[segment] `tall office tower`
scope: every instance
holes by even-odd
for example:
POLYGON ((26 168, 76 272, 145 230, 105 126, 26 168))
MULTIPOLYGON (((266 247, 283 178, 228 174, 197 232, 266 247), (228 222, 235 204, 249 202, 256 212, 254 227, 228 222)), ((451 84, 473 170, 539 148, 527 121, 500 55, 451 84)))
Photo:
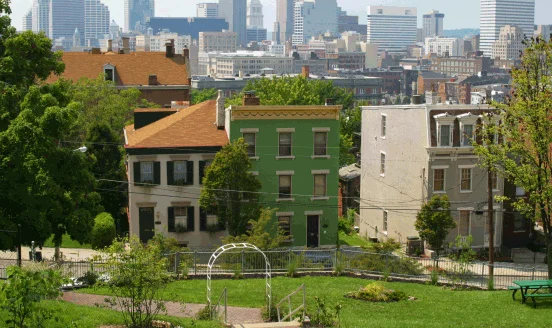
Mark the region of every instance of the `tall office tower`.
POLYGON ((219 0, 219 16, 223 18, 228 22, 230 31, 238 33, 238 45, 244 47, 246 46, 247 19, 247 0, 219 0))
POLYGON ((543 38, 544 40, 548 41, 550 40, 551 32, 551 25, 537 25, 535 30, 534 33, 535 36, 539 36, 543 38))
POLYGON ((264 28, 264 22, 263 7, 260 0, 248 0, 247 7, 247 28, 264 28))
MULTIPOLYGON (((64 38, 69 41, 73 38, 75 30, 77 27, 80 34, 79 41, 84 40, 85 12, 84 0, 50 0, 49 17, 49 37, 53 40, 60 38, 64 38)), ((73 45, 74 46, 80 46, 83 44, 73 45)))
POLYGON ((219 16, 219 7, 218 3, 200 3, 196 5, 196 17, 210 18, 214 18, 219 16))
POLYGON ((32 31, 32 6, 28 11, 23 17, 22 22, 22 31, 32 31))
POLYGON ((484 55, 490 57, 492 54, 492 46, 494 42, 498 40, 501 27, 508 25, 515 25, 522 28, 524 34, 529 37, 533 36, 535 11, 535 0, 481 0, 480 21, 480 50, 483 51, 484 55))
POLYGON ((340 11, 338 9, 336 0, 308 0, 296 2, 294 10, 294 32, 292 38, 292 45, 306 44, 311 37, 328 32, 332 33, 334 35, 338 35, 338 15, 340 11))
POLYGON ((125 0, 124 5, 124 28, 126 33, 133 31, 145 33, 146 29, 146 20, 150 17, 154 17, 155 13, 155 4, 154 0, 125 0))
POLYGON ((495 59, 497 58, 503 60, 517 60, 520 56, 520 52, 526 49, 526 47, 523 43, 524 37, 522 29, 516 26, 505 25, 500 30, 499 39, 493 43, 492 48, 492 53, 491 58, 495 59))
POLYGON ((85 38, 84 42, 86 46, 99 47, 98 39, 103 39, 104 35, 109 33, 110 19, 110 12, 107 6, 101 3, 100 0, 85 0, 85 38))
POLYGON ((423 15, 423 32, 424 38, 432 38, 440 36, 443 36, 443 26, 444 14, 435 10, 430 11, 430 12, 423 15))
POLYGON ((32 11, 32 31, 36 33, 43 31, 49 37, 49 30, 50 26, 49 21, 49 17, 50 0, 33 0, 32 11))
POLYGON ((276 21, 274 24, 274 30, 272 40, 279 44, 283 44, 287 41, 291 40, 294 30, 294 10, 295 0, 276 0, 276 21))
POLYGON ((367 25, 367 43, 378 45, 378 51, 387 51, 391 53, 407 53, 407 47, 416 44, 417 38, 417 9, 413 7, 368 6, 367 25))

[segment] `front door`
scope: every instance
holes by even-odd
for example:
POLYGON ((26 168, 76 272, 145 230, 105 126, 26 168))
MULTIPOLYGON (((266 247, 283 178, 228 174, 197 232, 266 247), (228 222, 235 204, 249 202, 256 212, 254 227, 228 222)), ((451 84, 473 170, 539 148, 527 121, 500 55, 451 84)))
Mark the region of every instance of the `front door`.
POLYGON ((155 233, 154 224, 154 207, 139 207, 139 237, 142 242, 145 243, 154 237, 155 233))
POLYGON ((307 247, 318 247, 319 245, 319 216, 317 215, 310 215, 308 216, 307 217, 307 247))

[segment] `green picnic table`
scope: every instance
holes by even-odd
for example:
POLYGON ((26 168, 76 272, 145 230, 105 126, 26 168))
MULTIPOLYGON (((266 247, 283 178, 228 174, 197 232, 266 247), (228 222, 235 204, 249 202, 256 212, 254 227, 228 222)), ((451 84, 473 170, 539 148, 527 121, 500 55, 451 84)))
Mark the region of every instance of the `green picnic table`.
POLYGON ((551 294, 552 286, 552 280, 524 280, 522 281, 512 281, 516 286, 509 287, 510 290, 514 290, 512 296, 515 301, 515 293, 520 290, 522 297, 522 303, 524 303, 528 298, 532 299, 535 309, 536 307, 536 298, 552 298, 552 292, 551 294), (548 293, 537 293, 540 291, 548 288, 548 293), (531 290, 533 292, 528 292, 531 290))

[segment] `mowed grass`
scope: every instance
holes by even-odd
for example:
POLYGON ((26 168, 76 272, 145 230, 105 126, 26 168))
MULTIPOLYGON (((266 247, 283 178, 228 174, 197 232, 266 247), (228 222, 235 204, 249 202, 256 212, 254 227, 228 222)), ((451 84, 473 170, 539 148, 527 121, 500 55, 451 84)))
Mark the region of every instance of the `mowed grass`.
POLYGON ((340 245, 357 246, 361 246, 368 247, 372 244, 370 242, 362 237, 357 233, 356 232, 351 235, 346 235, 343 231, 339 231, 339 239, 340 245))
MULTIPOLYGON (((315 296, 325 299, 327 307, 331 309, 339 302, 343 305, 341 327, 347 328, 382 327, 552 327, 552 300, 538 300, 537 308, 533 309, 531 301, 522 305, 517 294, 518 301, 513 301, 509 291, 455 291, 442 287, 410 283, 401 283, 383 282, 387 288, 402 291, 418 299, 414 301, 403 301, 396 303, 373 303, 350 299, 343 297, 347 292, 354 291, 367 284, 370 280, 345 277, 306 277, 296 278, 277 277, 272 279, 273 299, 277 302, 302 284, 306 284, 308 310, 311 314, 316 312, 315 296)), ((224 287, 228 288, 228 303, 233 306, 252 307, 263 307, 264 301, 265 279, 243 279, 241 280, 212 280, 213 293, 212 298, 217 300, 224 287)), ((206 303, 206 279, 174 281, 162 293, 163 299, 191 303, 206 303)), ((84 293, 109 294, 108 290, 104 288, 79 290, 84 293)), ((301 301, 300 296, 292 303, 297 304, 301 301)))
MULTIPOLYGON (((60 247, 63 248, 80 248, 91 249, 91 245, 89 244, 81 244, 77 241, 72 240, 70 236, 66 234, 62 236, 62 243, 60 247)), ((53 234, 49 239, 45 241, 44 246, 45 247, 55 247, 54 243, 53 242, 53 234)))
MULTIPOLYGON (((65 328, 69 327, 88 328, 96 328, 103 325, 120 325, 124 323, 123 318, 121 313, 110 309, 82 306, 77 305, 63 301, 42 301, 41 306, 52 311, 53 317, 45 322, 44 327, 53 328, 65 328)), ((159 319, 171 322, 174 325, 179 325, 183 327, 190 327, 209 328, 220 327, 219 323, 207 321, 199 321, 188 318, 179 318, 164 316, 160 316, 159 319)), ((8 312, 0 310, 0 327, 4 327, 5 320, 10 316, 8 312)))

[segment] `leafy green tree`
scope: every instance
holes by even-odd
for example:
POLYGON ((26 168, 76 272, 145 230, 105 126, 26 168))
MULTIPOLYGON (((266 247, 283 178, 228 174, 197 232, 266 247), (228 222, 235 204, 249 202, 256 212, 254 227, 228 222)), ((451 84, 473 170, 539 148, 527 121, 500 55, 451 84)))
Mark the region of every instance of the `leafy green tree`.
POLYGON ((205 89, 197 90, 199 89, 195 89, 191 91, 191 104, 193 105, 201 103, 208 100, 213 100, 217 98, 217 90, 215 89, 205 89))
POLYGON ((277 248, 283 245, 290 237, 284 235, 284 232, 280 229, 272 218, 275 210, 267 208, 268 209, 262 209, 258 220, 250 220, 251 229, 245 234, 237 236, 228 236, 222 239, 223 243, 236 243, 243 242, 250 243, 264 250, 277 248), (271 232, 277 232, 274 234, 271 232))
POLYGON ((446 239, 451 229, 455 228, 456 224, 451 214, 450 207, 450 203, 447 195, 440 196, 436 195, 427 203, 423 205, 420 211, 417 215, 415 224, 415 228, 419 233, 420 237, 427 242, 436 253, 437 257, 439 256, 440 252, 443 248, 446 239))
POLYGON ((356 162, 356 158, 353 152, 353 142, 351 136, 343 134, 340 134, 340 154, 339 161, 340 167, 343 167, 352 164, 356 162))
POLYGON ((241 105, 245 91, 255 91, 260 100, 261 105, 324 105, 326 100, 331 98, 335 104, 344 106, 342 108, 351 108, 354 102, 352 92, 345 89, 334 86, 331 81, 319 80, 310 80, 298 75, 298 77, 284 77, 269 79, 268 78, 254 79, 249 81, 241 93, 237 94, 232 98, 227 100, 227 105, 241 105))
POLYGON ((216 155, 212 163, 206 170, 200 197, 200 204, 207 212, 215 213, 221 223, 228 231, 231 236, 236 236, 245 234, 247 230, 247 224, 252 220, 258 220, 260 208, 259 199, 260 181, 250 173, 252 166, 247 153, 247 143, 241 138, 223 147, 216 155))
POLYGON ((551 224, 552 206, 552 119, 552 74, 552 43, 537 38, 528 42, 528 47, 521 58, 521 65, 512 72, 514 91, 511 98, 506 104, 492 104, 499 109, 492 115, 485 118, 481 136, 485 142, 475 148, 484 166, 496 171, 515 185, 523 188, 529 197, 512 199, 513 207, 527 217, 541 224, 546 238, 549 276, 552 280, 552 228, 551 224))
POLYGON ((93 249, 100 249, 108 246, 112 244, 116 237, 116 232, 115 223, 113 217, 108 213, 104 212, 97 215, 94 220, 94 225, 91 236, 91 244, 93 249))
POLYGON ((128 230, 128 222, 126 218, 125 208, 128 201, 126 192, 128 187, 126 183, 127 179, 124 163, 124 151, 120 145, 121 141, 118 135, 106 123, 95 123, 87 133, 86 142, 88 149, 88 153, 95 161, 91 168, 91 172, 97 180, 97 190, 101 197, 101 204, 106 212, 108 212, 115 220, 118 234, 122 234, 128 230))

